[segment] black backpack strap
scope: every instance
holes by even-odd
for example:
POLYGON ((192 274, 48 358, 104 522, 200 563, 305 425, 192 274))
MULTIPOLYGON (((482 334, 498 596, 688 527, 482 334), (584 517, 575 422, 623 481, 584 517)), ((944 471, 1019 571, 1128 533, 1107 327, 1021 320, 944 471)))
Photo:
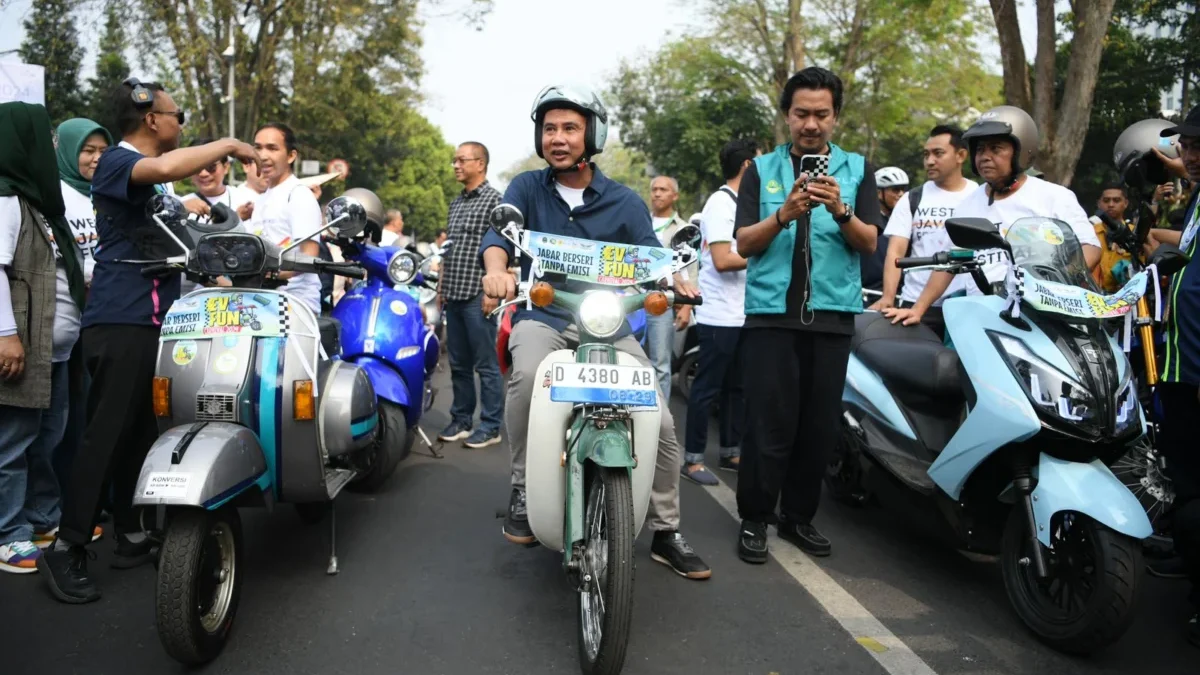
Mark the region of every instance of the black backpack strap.
POLYGON ((915 219, 920 202, 922 198, 924 183, 912 189, 908 193, 910 213, 915 219))
POLYGON ((724 193, 728 195, 736 204, 737 200, 737 196, 732 189, 727 186, 723 186, 719 188, 719 191, 724 193))

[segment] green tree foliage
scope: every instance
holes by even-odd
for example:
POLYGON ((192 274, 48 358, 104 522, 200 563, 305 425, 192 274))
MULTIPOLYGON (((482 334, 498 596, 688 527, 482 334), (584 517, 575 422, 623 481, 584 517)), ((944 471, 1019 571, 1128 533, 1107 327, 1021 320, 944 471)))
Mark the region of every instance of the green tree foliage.
POLYGON ((783 143, 788 135, 777 105, 785 81, 797 70, 809 65, 825 66, 840 76, 845 84, 845 103, 834 140, 844 147, 864 153, 876 165, 897 164, 919 176, 920 148, 930 128, 940 122, 967 123, 982 110, 1000 102, 1001 79, 989 73, 978 48, 988 27, 986 14, 972 0, 705 0, 699 6, 705 27, 668 44, 643 62, 625 62, 611 86, 623 135, 630 127, 629 145, 645 153, 653 166, 662 173, 676 173, 686 188, 701 197, 720 183, 717 158, 721 146, 737 134, 783 143))
POLYGON ((124 0, 108 0, 105 7, 105 22, 104 31, 100 39, 94 77, 89 78, 87 109, 89 118, 106 126, 116 135, 117 131, 111 108, 111 98, 113 90, 129 77, 130 67, 124 56, 128 43, 125 31, 126 14, 128 7, 124 0))
POLYGON ((71 0, 32 0, 29 17, 24 21, 25 37, 19 48, 20 57, 26 63, 40 65, 45 68, 45 86, 46 106, 53 124, 85 114, 85 105, 81 92, 79 75, 84 55, 72 13, 75 3, 71 0))

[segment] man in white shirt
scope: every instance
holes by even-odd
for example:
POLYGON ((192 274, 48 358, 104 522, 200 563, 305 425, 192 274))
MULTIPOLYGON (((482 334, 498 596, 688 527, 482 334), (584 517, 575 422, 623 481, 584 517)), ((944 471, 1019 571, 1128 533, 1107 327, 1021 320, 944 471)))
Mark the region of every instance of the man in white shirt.
POLYGON ((932 285, 928 283, 932 274, 929 270, 908 272, 905 276, 899 302, 896 297, 901 282, 901 271, 896 266, 896 260, 905 256, 925 257, 954 248, 945 229, 945 221, 955 215, 957 206, 978 184, 963 177, 963 166, 968 156, 962 130, 954 126, 938 125, 933 128, 923 150, 923 161, 929 181, 903 195, 895 205, 884 232, 889 241, 885 265, 882 298, 870 307, 908 325, 922 319, 939 334, 944 331, 940 307, 946 297, 962 288, 962 280, 954 279, 944 289, 940 283, 932 285))
MULTIPOLYGON (((252 218, 248 226, 249 231, 283 248, 319 230, 324 222, 321 209, 311 189, 299 181, 292 172, 292 164, 297 158, 295 133, 285 124, 272 123, 261 128, 255 135, 255 146, 261 158, 260 172, 270 187, 255 201, 252 218)), ((319 315, 321 311, 321 283, 317 274, 310 273, 298 274, 286 272, 280 274, 280 278, 290 280, 281 290, 294 296, 319 315)), ((300 244, 301 253, 313 256, 319 255, 319 245, 311 239, 300 244)))
POLYGON ((737 472, 740 461, 740 448, 743 419, 743 373, 738 363, 739 340, 745 318, 744 303, 747 261, 738 254, 733 232, 737 207, 737 193, 745 170, 760 153, 753 140, 735 140, 726 144, 720 154, 720 163, 726 184, 709 197, 701 214, 702 252, 698 280, 704 304, 695 310, 699 344, 699 360, 695 379, 689 395, 683 475, 701 484, 716 485, 719 481, 704 466, 704 453, 707 443, 709 410, 719 397, 720 468, 737 472))
MULTIPOLYGON (((672 360, 676 331, 684 329, 691 322, 690 305, 679 305, 658 316, 646 316, 646 352, 656 370, 662 394, 669 400, 671 392, 672 360)), ((689 224, 676 212, 676 203, 679 197, 678 184, 674 178, 667 176, 657 176, 651 182, 651 203, 652 227, 662 246, 669 247, 672 238, 679 228, 689 224)), ((689 284, 694 286, 697 265, 690 265, 682 272, 687 274, 689 284)), ((682 274, 676 274, 676 282, 682 282, 682 274)))
POLYGON ((391 209, 387 211, 388 221, 384 226, 381 233, 380 246, 392 246, 404 248, 408 246, 411 242, 411 237, 403 234, 404 222, 402 212, 397 209, 391 209))
MULTIPOLYGON (((205 167, 190 178, 198 192, 181 197, 184 201, 203 198, 210 206, 220 203, 236 211, 244 205, 257 200, 258 193, 246 186, 226 186, 226 178, 230 168, 229 158, 222 158, 205 167)), ((208 137, 191 142, 191 146, 204 145, 213 141, 208 137)))

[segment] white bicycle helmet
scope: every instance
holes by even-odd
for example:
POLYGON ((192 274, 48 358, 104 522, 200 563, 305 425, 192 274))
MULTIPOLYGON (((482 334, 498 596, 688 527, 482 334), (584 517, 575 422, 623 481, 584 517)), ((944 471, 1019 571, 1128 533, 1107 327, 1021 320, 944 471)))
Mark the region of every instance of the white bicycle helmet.
POLYGON ((877 189, 884 189, 896 187, 908 187, 909 183, 909 178, 905 171, 897 167, 885 167, 875 171, 875 178, 877 189))
POLYGON ((542 124, 546 111, 556 109, 572 109, 585 116, 587 123, 585 135, 585 160, 603 151, 608 133, 608 112, 596 93, 588 87, 564 85, 551 85, 544 88, 536 97, 531 112, 531 118, 535 123, 535 149, 538 157, 544 157, 542 147, 542 124))

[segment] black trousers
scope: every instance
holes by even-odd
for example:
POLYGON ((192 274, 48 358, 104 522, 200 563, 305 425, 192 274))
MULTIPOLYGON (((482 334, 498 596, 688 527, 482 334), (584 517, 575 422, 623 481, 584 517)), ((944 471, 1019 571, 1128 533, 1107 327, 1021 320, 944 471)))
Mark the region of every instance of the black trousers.
POLYGON ((151 326, 104 325, 86 328, 83 332, 84 362, 91 377, 83 444, 73 462, 67 488, 64 492, 59 537, 70 544, 83 545, 90 542, 103 497, 112 488, 114 528, 119 535, 141 531, 139 519, 131 504, 144 457, 158 435, 152 400, 152 385, 158 349, 159 329, 151 326))
POLYGON ((1200 387, 1177 383, 1161 383, 1157 391, 1163 410, 1159 443, 1167 462, 1167 470, 1176 490, 1176 497, 1173 507, 1173 535, 1177 552, 1184 558, 1192 585, 1190 599, 1197 612, 1200 612, 1200 454, 1200 448, 1195 439, 1195 421, 1200 418, 1200 387))
POLYGON ((777 503, 781 515, 789 521, 802 524, 811 522, 817 511, 826 464, 840 434, 841 401, 852 336, 772 328, 743 329, 741 347, 746 379, 745 403, 746 417, 738 484, 737 499, 740 517, 751 522, 774 523, 777 503))

